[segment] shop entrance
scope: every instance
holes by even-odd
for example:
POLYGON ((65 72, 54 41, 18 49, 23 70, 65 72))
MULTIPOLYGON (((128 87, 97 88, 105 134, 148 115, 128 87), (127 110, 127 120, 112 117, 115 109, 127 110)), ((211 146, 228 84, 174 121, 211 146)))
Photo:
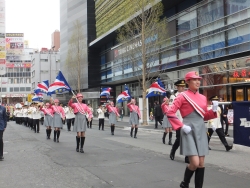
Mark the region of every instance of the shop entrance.
POLYGON ((235 101, 250 101, 250 85, 245 85, 243 86, 236 86, 232 87, 232 100, 235 101))

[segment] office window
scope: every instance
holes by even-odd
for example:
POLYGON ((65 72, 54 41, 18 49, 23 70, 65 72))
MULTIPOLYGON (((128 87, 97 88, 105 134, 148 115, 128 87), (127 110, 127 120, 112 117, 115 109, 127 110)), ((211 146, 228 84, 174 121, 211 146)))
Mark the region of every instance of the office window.
POLYGON ((14 92, 19 92, 19 87, 14 87, 14 92))
POLYGON ((10 88, 10 92, 13 92, 13 88, 10 88))
POLYGON ((20 87, 20 91, 25 91, 25 87, 20 87))
POLYGON ((2 88, 2 92, 6 92, 8 90, 6 88, 2 88))
POLYGON ((9 79, 8 83, 11 84, 9 83, 13 84, 14 80, 13 82, 13 78, 9 78, 9 79))
POLYGON ((31 87, 26 87, 26 91, 31 91, 31 87))
POLYGON ((20 83, 23 83, 23 78, 20 78, 20 83))

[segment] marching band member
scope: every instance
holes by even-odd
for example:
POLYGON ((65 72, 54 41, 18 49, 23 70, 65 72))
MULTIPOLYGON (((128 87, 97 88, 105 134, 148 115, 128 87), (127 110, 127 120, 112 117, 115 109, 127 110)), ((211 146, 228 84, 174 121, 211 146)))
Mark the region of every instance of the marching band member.
MULTIPOLYGON (((88 118, 88 114, 86 118, 87 118, 86 120, 87 122, 87 127, 91 129, 92 127, 92 119, 93 121, 92 117, 90 121, 88 121, 88 118)), ((89 103, 88 105, 87 105, 90 110, 91 110, 93 116, 93 109, 89 103)))
POLYGON ((165 139, 168 132, 169 132, 169 140, 168 144, 171 145, 172 145, 171 138, 172 140, 172 127, 165 113, 165 109, 167 108, 166 105, 165 100, 166 102, 166 98, 164 98, 163 101, 162 106, 161 104, 162 111, 164 115, 163 119, 162 126, 165 130, 163 134, 163 138, 162 139, 164 145, 165 143, 165 139))
POLYGON ((21 124, 22 120, 21 120, 23 116, 21 115, 23 115, 22 108, 19 108, 15 109, 14 113, 16 120, 16 124, 21 124))
POLYGON ((74 110, 75 118, 74 126, 73 131, 76 132, 77 132, 76 141, 76 152, 79 152, 79 142, 81 145, 80 152, 83 153, 84 153, 83 148, 85 140, 85 134, 87 126, 86 118, 86 114, 87 112, 89 116, 88 121, 90 121, 93 116, 91 111, 87 106, 87 105, 82 102, 83 98, 83 95, 80 93, 78 93, 76 97, 78 101, 77 103, 73 103, 73 99, 75 99, 75 96, 72 96, 72 99, 69 100, 68 105, 69 106, 74 110))
POLYGON ((50 139, 51 132, 52 130, 51 128, 53 124, 53 111, 50 104, 48 103, 47 102, 43 108, 41 105, 40 110, 44 112, 44 124, 46 127, 46 131, 47 139, 50 139))
POLYGON ((97 110, 99 123, 99 131, 102 126, 102 128, 103 132, 104 130, 104 122, 106 109, 105 109, 101 104, 97 110))
MULTIPOLYGON (((189 157, 190 164, 186 168, 184 175, 184 179, 179 186, 182 188, 188 188, 190 181, 194 172, 195 172, 195 187, 201 188, 203 185, 204 177, 204 173, 205 169, 204 164, 205 157, 208 153, 208 145, 204 120, 212 119, 217 117, 217 113, 218 101, 213 101, 213 106, 211 110, 207 111, 207 98, 203 95, 199 94, 198 90, 200 86, 201 77, 199 77, 198 72, 193 71, 189 72, 185 76, 185 81, 188 86, 188 90, 178 95, 171 106, 169 106, 165 111, 173 129, 177 130, 181 128, 180 153, 189 157), (178 109, 183 117, 183 123, 175 116, 178 109)), ((170 100, 166 99, 166 103, 168 104, 170 100)))
POLYGON ((33 125, 34 133, 39 133, 40 129, 40 123, 39 121, 41 117, 41 115, 40 106, 37 102, 34 106, 32 113, 33 115, 33 125))
POLYGON ((137 134, 139 122, 139 119, 141 119, 141 115, 139 107, 136 104, 136 103, 135 99, 131 99, 131 102, 127 104, 128 109, 129 107, 130 113, 130 117, 129 122, 131 125, 131 129, 130 136, 133 137, 133 130, 135 127, 135 131, 134 138, 138 138, 136 136, 137 134))
POLYGON ((28 102, 25 102, 23 108, 23 112, 22 110, 23 114, 23 121, 25 126, 27 127, 28 125, 28 112, 27 114, 28 110, 28 102))
POLYGON ((33 108, 33 104, 32 102, 28 108, 27 113, 28 121, 28 125, 31 129, 32 131, 33 127, 33 113, 32 115, 33 108))
POLYGON ((66 106, 65 105, 64 110, 66 117, 68 131, 71 131, 71 124, 73 126, 74 125, 75 115, 73 110, 70 106, 66 106))
POLYGON ((116 116, 120 117, 118 116, 120 116, 118 112, 116 107, 115 107, 113 102, 111 101, 112 102, 108 102, 106 105, 106 107, 109 113, 109 122, 111 125, 111 134, 114 135, 115 125, 117 121, 116 120, 116 116))
MULTIPOLYGON (((60 132, 61 127, 62 129, 62 120, 66 119, 65 118, 65 114, 63 109, 60 105, 59 107, 59 100, 57 99, 54 100, 54 105, 51 106, 53 114, 54 114, 53 119, 54 135, 54 142, 59 142, 60 132)), ((51 104, 53 104, 52 99, 51 97, 51 104)))
MULTIPOLYGON (((176 93, 171 95, 170 98, 169 104, 172 105, 174 100, 179 94, 185 90, 186 83, 185 85, 185 80, 179 80, 173 84, 176 86, 177 90, 177 92, 176 93)), ((173 145, 171 150, 170 155, 171 160, 174 160, 175 157, 175 153, 178 148, 179 148, 180 142, 180 129, 176 130, 176 139, 173 145)), ((176 114, 177 118, 181 121, 183 121, 183 119, 181 115, 179 110, 177 110, 176 114)), ((185 163, 189 163, 189 159, 186 155, 185 158, 185 163)))
MULTIPOLYGON (((217 118, 209 120, 207 124, 208 128, 207 137, 208 135, 208 144, 209 144, 211 137, 214 131, 216 131, 217 134, 223 145, 225 146, 227 152, 231 150, 233 146, 229 145, 228 144, 226 140, 225 136, 221 123, 220 118, 221 112, 221 108, 218 107, 217 110, 217 118)), ((212 109, 212 105, 212 101, 217 101, 219 100, 218 96, 214 96, 210 98, 210 101, 211 105, 208 106, 208 110, 212 109)), ((209 149, 211 150, 210 146, 209 149)))

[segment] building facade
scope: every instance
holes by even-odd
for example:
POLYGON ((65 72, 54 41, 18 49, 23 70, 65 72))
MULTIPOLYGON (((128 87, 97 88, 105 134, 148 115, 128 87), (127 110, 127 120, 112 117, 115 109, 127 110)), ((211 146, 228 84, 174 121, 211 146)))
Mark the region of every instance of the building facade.
MULTIPOLYGON (((246 101, 250 100, 250 89, 249 48, 250 38, 248 32, 250 25, 250 0, 177 0, 173 1, 161 1, 164 6, 164 16, 166 16, 168 24, 168 38, 166 38, 166 45, 163 45, 159 52, 159 56, 152 70, 158 73, 166 85, 167 89, 174 89, 173 83, 179 79, 183 79, 186 72, 193 70, 199 72, 202 77, 200 92, 209 98, 214 95, 222 97, 227 101, 246 101)), ((137 74, 132 63, 125 58, 126 54, 126 50, 122 50, 117 41, 117 29, 126 23, 119 16, 122 12, 122 7, 129 2, 125 1, 98 0, 96 1, 90 0, 85 2, 84 8, 80 10, 72 8, 68 9, 67 15, 73 16, 84 13, 88 15, 82 23, 86 30, 86 36, 88 39, 88 73, 88 87, 83 89, 88 91, 94 88, 97 92, 101 87, 112 86, 112 96, 114 100, 124 88, 125 83, 129 86, 134 96, 137 98, 143 94, 137 79, 137 74), (95 9, 95 21, 90 13, 93 8, 89 5, 94 3, 95 9), (91 66, 93 66, 96 73, 95 78, 91 78, 91 66), (96 32, 91 32, 94 28, 96 32), (96 82, 91 83, 92 79, 96 82)), ((66 56, 66 30, 68 31, 70 19, 65 20, 65 13, 61 14, 61 23, 65 28, 62 41, 64 40, 64 45, 61 57, 66 56)), ((74 1, 69 1, 73 7, 73 2, 77 3, 81 2, 76 0, 74 1)))
POLYGON ((28 96, 31 92, 31 63, 30 50, 24 48, 23 41, 24 33, 6 33, 6 62, 5 64, 6 70, 5 74, 1 76, 1 93, 2 103, 5 104, 12 105, 17 103, 26 101, 28 96))
MULTIPOLYGON (((166 16, 168 21, 169 35, 170 44, 164 46, 160 51, 158 61, 155 65, 160 77, 164 78, 164 82, 168 89, 172 89, 175 81, 179 79, 183 79, 186 72, 193 70, 198 71, 202 77, 201 88, 200 92, 209 97, 216 95, 223 97, 227 101, 236 101, 250 100, 250 89, 249 80, 250 76, 249 61, 249 35, 250 1, 246 0, 206 0, 202 1, 190 0, 185 1, 163 2, 165 9, 164 15, 166 16)), ((111 28, 102 28, 102 30, 106 29, 106 33, 100 33, 99 37, 90 44, 89 48, 96 48, 101 49, 100 55, 101 75, 101 84, 112 85, 117 91, 121 91, 121 87, 126 83, 133 81, 130 88, 134 91, 135 96, 141 96, 141 90, 136 82, 136 76, 132 65, 126 66, 121 70, 117 67, 128 63, 123 56, 116 55, 121 50, 117 47, 115 30, 118 27, 112 25, 111 28)), ((102 1, 100 0, 96 2, 96 9, 97 13, 103 11, 112 5, 111 1, 102 1)), ((97 27, 104 25, 105 20, 98 21, 99 17, 96 14, 97 27)))
POLYGON ((52 50, 48 50, 47 48, 42 48, 40 52, 38 51, 34 51, 34 52, 30 54, 32 59, 31 72, 31 87, 33 92, 35 88, 36 89, 38 83, 42 81, 48 80, 50 84, 54 82, 56 77, 57 76, 60 69, 60 56, 59 52, 56 52, 52 50))

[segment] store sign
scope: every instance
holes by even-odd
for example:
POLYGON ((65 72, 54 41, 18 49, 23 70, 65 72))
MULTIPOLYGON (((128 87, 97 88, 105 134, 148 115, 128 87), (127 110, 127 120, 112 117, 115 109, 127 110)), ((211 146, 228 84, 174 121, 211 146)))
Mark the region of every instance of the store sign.
POLYGON ((6 37, 24 37, 24 33, 6 33, 6 37))
MULTIPOLYGON (((140 40, 136 40, 138 41, 133 42, 130 44, 126 46, 119 48, 121 49, 116 49, 114 50, 114 54, 115 58, 118 57, 118 56, 128 52, 137 48, 141 46, 142 46, 142 41, 140 40)), ((156 41, 158 39, 158 35, 156 33, 154 36, 146 38, 145 40, 145 44, 146 44, 156 41)))
POLYGON ((27 97, 27 94, 6 94, 5 97, 10 97, 8 98, 13 97, 27 97))
POLYGON ((9 68, 14 68, 18 67, 25 68, 30 68, 31 67, 31 63, 14 63, 16 64, 12 63, 6 63, 6 67, 9 68))

